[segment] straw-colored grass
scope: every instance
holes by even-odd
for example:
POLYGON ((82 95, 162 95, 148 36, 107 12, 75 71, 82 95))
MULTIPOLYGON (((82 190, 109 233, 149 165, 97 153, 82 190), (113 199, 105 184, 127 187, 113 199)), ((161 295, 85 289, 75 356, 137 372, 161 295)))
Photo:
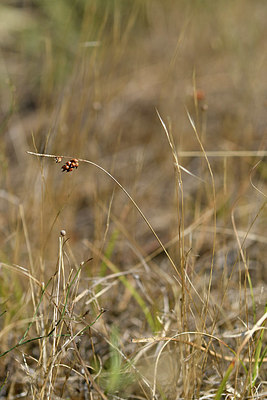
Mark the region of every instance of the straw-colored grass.
POLYGON ((169 399, 263 399, 267 397, 266 292, 266 97, 266 2, 180 1, 58 0, 38 2, 2 2, 0 6, 0 89, 0 180, 0 399, 169 399))

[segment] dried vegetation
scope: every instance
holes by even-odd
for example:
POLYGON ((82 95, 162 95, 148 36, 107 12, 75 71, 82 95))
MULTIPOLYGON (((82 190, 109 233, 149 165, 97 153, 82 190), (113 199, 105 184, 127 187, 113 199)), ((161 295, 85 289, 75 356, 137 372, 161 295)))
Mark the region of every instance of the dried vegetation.
POLYGON ((103 0, 14 1, 1 1, 0 10, 0 134, 0 257, 0 399, 181 399, 262 399, 267 397, 266 350, 266 261, 267 257, 266 218, 266 137, 267 49, 266 2, 245 0, 232 2, 219 1, 103 0))

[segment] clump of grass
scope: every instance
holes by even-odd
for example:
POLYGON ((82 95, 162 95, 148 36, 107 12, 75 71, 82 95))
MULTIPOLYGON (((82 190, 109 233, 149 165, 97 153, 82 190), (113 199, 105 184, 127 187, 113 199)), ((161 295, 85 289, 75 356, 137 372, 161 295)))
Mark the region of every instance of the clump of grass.
MULTIPOLYGON (((104 256, 89 241, 84 242, 94 255, 116 276, 139 306, 154 337, 135 339, 132 343, 150 343, 149 353, 152 349, 151 345, 158 344, 152 378, 145 371, 139 370, 143 356, 149 349, 141 349, 132 359, 128 357, 119 349, 118 332, 110 330, 110 340, 97 326, 104 311, 98 304, 104 291, 91 292, 93 296, 89 303, 87 297, 91 291, 79 292, 82 270, 85 264, 82 262, 67 273, 64 258, 70 258, 64 248, 69 243, 65 238, 66 233, 63 229, 59 238, 58 262, 54 273, 45 285, 33 276, 33 261, 30 256, 30 271, 19 266, 3 265, 8 269, 22 273, 30 282, 30 296, 34 312, 33 316, 20 340, 0 354, 3 359, 12 352, 22 350, 23 363, 21 369, 29 375, 34 363, 38 366, 36 373, 28 382, 29 389, 32 395, 42 399, 51 397, 56 393, 61 397, 70 390, 69 385, 82 377, 85 381, 84 391, 105 400, 108 394, 123 393, 130 382, 133 388, 136 381, 140 384, 147 396, 156 397, 158 392, 161 397, 171 397, 182 389, 186 396, 192 396, 196 389, 187 384, 193 376, 201 382, 197 369, 189 371, 182 360, 191 360, 195 366, 206 365, 208 358, 213 357, 220 362, 232 361, 226 371, 222 379, 214 398, 219 400, 225 391, 226 386, 230 384, 230 378, 233 371, 241 361, 246 379, 251 383, 242 389, 243 395, 247 390, 253 393, 260 370, 266 361, 264 339, 262 326, 266 318, 266 311, 236 351, 213 333, 216 326, 216 319, 209 321, 215 313, 210 307, 212 295, 210 279, 207 283, 206 301, 190 279, 185 254, 184 225, 177 238, 180 248, 180 273, 173 260, 146 217, 132 197, 113 175, 97 164, 88 160, 75 158, 77 165, 84 163, 94 166, 110 178, 122 191, 132 203, 151 230, 170 264, 177 274, 174 295, 174 300, 181 295, 181 304, 176 310, 182 317, 179 324, 181 332, 171 337, 166 335, 172 319, 171 314, 166 320, 159 318, 154 319, 147 303, 147 298, 143 299, 128 277, 125 277, 110 259, 111 255, 109 251, 104 256), (166 382, 162 381, 159 368, 164 368, 160 361, 170 343, 177 343, 177 353, 180 357, 177 361, 182 379, 180 385, 167 389, 166 382), (101 361, 95 350, 94 337, 100 335, 111 348, 108 358, 101 361), (261 330, 255 349, 254 356, 242 358, 241 353, 250 339, 257 330, 261 330), (77 340, 83 342, 86 335, 92 341, 89 360, 84 360, 84 353, 86 346, 80 351, 77 340), (85 304, 95 304, 99 308, 91 322, 85 322, 85 316, 92 311, 84 310, 85 304), (214 346, 214 340, 229 349, 235 356, 230 358, 214 346), (29 359, 23 354, 26 348, 34 350, 38 355, 29 359), (65 368, 69 370, 64 379, 61 370, 65 368), (198 317, 204 331, 197 329, 198 317), (210 323, 212 328, 211 333, 205 330, 210 323), (206 343, 196 338, 209 338, 206 343), (196 299, 202 303, 202 308, 197 304, 196 299), (196 329, 189 329, 193 322, 196 329), (130 379, 130 371, 135 374, 130 379), (252 370, 252 379, 248 378, 252 370), (246 363, 252 364, 248 369, 246 363), (69 352, 74 354, 70 359, 69 352), (77 363, 81 366, 82 370, 78 368, 77 363), (189 318, 191 311, 193 319, 189 318), (81 312, 77 311, 78 305, 81 312), (31 334, 34 329, 36 334, 31 334)), ((166 126, 160 118, 174 153, 174 159, 180 177, 178 181, 180 191, 182 188, 182 181, 180 167, 173 143, 166 126)), ((38 157, 61 159, 67 159, 72 157, 28 152, 38 157)), ((236 235, 244 265, 248 268, 235 225, 234 230, 236 235)), ((22 208, 20 212, 27 244, 28 233, 22 208)), ((253 306, 255 301, 251 279, 247 273, 253 306)), ((2 385, 2 391, 8 379, 7 375, 2 385)), ((105 282, 105 277, 100 277, 100 281, 105 282)), ((254 318, 257 314, 254 305, 254 318)), ((169 295, 165 299, 170 302, 169 295)), ((212 254, 215 258, 215 249, 212 254)), ((236 388, 237 393, 242 393, 236 388)), ((31 251, 28 243, 28 251, 31 251)))
POLYGON ((266 36, 265 7, 262 2, 252 5, 249 1, 229 5, 209 0, 205 2, 155 2, 61 1, 7 6, 5 12, 16 11, 27 24, 0 24, 8 41, 0 42, 4 62, 1 64, 0 137, 0 223, 1 258, 0 277, 0 398, 73 399, 137 399, 264 398, 266 377, 266 319, 265 272, 266 248, 265 225, 266 213, 264 120, 264 93, 266 69, 262 54, 262 38, 266 36), (31 158, 25 151, 31 148, 38 154, 31 158), (73 156, 58 156, 54 164, 53 153, 73 156))

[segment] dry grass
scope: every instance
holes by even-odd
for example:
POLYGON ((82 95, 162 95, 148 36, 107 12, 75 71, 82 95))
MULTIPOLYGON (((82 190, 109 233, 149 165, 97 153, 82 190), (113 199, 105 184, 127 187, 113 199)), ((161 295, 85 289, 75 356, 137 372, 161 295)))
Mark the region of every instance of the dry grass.
POLYGON ((37 2, 2 1, 0 8, 0 89, 0 159, 1 163, 0 214, 0 379, 0 399, 216 399, 262 399, 267 397, 266 350, 266 175, 266 16, 267 6, 265 2, 182 1, 109 1, 64 0, 37 2), (79 158, 79 168, 69 173, 61 171, 62 164, 72 158, 79 158), (62 156, 61 163, 55 163, 55 156, 62 156))

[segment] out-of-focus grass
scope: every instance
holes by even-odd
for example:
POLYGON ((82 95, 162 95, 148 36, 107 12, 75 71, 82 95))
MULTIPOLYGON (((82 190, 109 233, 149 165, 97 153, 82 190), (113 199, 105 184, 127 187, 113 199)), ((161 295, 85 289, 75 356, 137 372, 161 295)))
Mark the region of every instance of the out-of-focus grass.
POLYGON ((266 379, 266 337, 262 326, 247 343, 240 356, 240 365, 232 373, 231 356, 242 346, 244 333, 252 328, 265 312, 266 258, 266 89, 266 2, 235 1, 114 1, 59 0, 55 1, 2 2, 0 8, 0 166, 0 239, 1 243, 0 296, 0 354, 1 398, 20 396, 42 399, 51 398, 153 398, 197 398, 218 395, 220 390, 230 397, 264 396, 263 384, 266 379), (28 150, 92 160, 115 176, 136 202, 164 244, 169 254, 169 260, 138 210, 108 176, 84 162, 73 173, 63 173, 52 158, 35 158, 26 154, 28 150), (150 341, 142 347, 130 339, 173 337, 182 332, 181 342, 150 341), (179 164, 200 179, 186 173, 172 164, 175 153, 179 164), (166 125, 170 138, 166 140, 156 109, 166 125), (185 110, 187 109, 199 136, 197 140, 185 110), (28 326, 27 339, 22 347, 20 341, 28 326), (207 339, 206 334, 215 336, 218 340, 207 339), (62 229, 66 229, 66 236, 59 236, 62 229))

